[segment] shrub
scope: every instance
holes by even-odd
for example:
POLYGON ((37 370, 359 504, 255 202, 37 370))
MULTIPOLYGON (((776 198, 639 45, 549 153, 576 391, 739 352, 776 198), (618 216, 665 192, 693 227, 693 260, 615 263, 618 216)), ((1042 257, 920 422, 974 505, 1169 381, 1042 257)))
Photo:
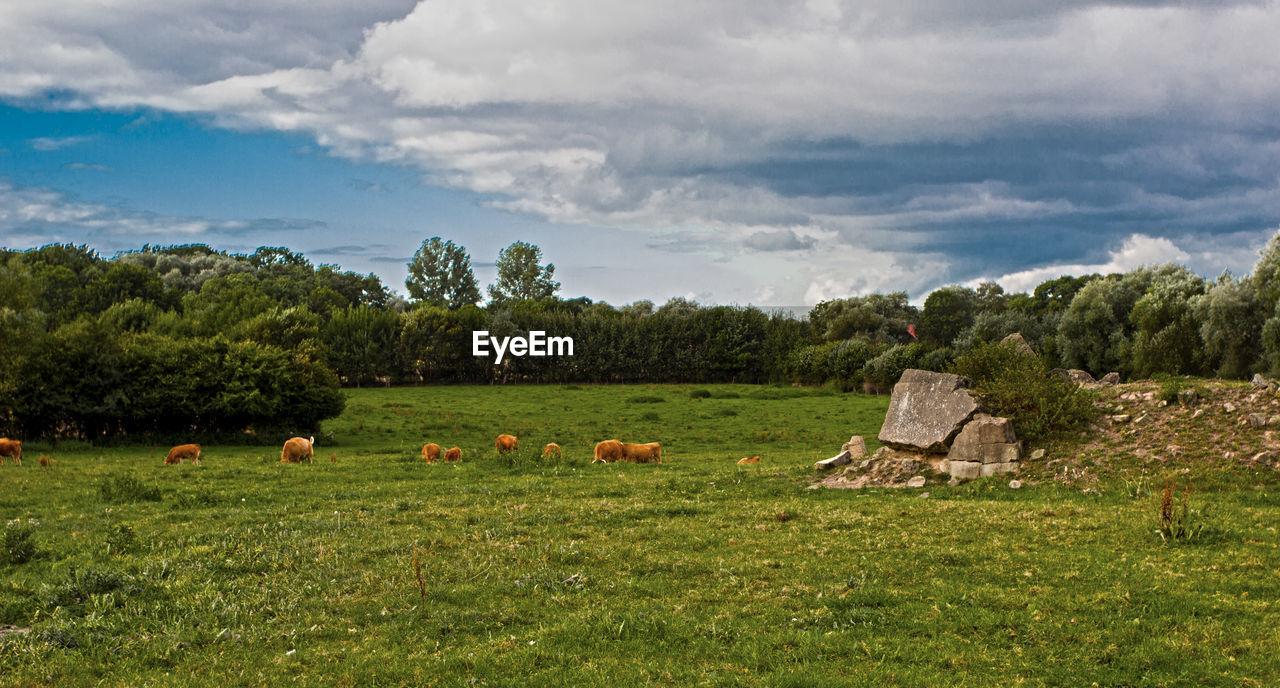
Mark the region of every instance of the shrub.
POLYGON ((919 367, 919 361, 926 352, 924 346, 918 342, 904 345, 895 345, 874 358, 867 361, 862 370, 863 380, 887 387, 893 386, 901 377, 905 370, 919 367))
POLYGON ((709 398, 713 395, 709 390, 705 389, 694 389, 689 392, 690 398, 695 399, 702 399, 709 398))
POLYGON ((1019 436, 1030 444, 1051 436, 1083 429, 1097 416, 1090 393, 1073 383, 1050 373, 1039 358, 1020 353, 1011 345, 983 343, 974 347, 955 361, 949 371, 969 378, 973 382, 974 390, 983 400, 990 414, 1011 418, 1019 436))
POLYGON ((664 397, 649 395, 637 395, 639 396, 634 396, 627 399, 627 403, 660 403, 665 401, 664 397))

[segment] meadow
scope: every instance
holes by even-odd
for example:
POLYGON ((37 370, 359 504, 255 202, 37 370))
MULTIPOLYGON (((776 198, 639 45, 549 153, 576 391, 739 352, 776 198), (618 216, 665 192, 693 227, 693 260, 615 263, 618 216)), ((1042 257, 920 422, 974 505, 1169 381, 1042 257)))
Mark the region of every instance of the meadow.
POLYGON ((1197 537, 1170 541, 1156 532, 1160 493, 1108 472, 1087 489, 1036 479, 1010 490, 1007 477, 923 489, 811 490, 813 461, 833 455, 850 435, 876 436, 889 399, 815 388, 732 385, 636 385, 632 386, 433 387, 351 390, 346 412, 323 427, 312 464, 280 465, 279 446, 207 446, 202 465, 162 466, 166 446, 101 447, 29 444, 24 466, 0 465, 0 514, 7 522, 0 554, 0 622, 31 629, 0 638, 0 685, 599 686, 663 685, 876 686, 1268 686, 1280 682, 1280 478, 1242 473, 1191 494, 1197 537), (663 444, 663 464, 590 464, 593 443, 610 438, 663 444), (463 448, 463 463, 425 465, 418 452, 425 441, 463 448), (519 435, 521 452, 500 458, 491 444, 499 432, 519 435), (542 445, 555 440, 566 452, 561 460, 540 459, 542 445), (762 463, 740 467, 735 460, 753 455, 762 463))

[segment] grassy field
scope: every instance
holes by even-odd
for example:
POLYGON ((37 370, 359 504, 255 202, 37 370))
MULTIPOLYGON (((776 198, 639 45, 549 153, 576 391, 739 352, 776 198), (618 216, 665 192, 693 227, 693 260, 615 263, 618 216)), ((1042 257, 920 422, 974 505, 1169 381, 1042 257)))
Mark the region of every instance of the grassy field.
POLYGON ((101 448, 27 445, 24 467, 0 466, 0 514, 7 520, 0 563, 0 622, 32 629, 0 639, 0 686, 290 685, 603 686, 655 685, 886 686, 1268 686, 1280 683, 1280 481, 1272 474, 1246 474, 1190 496, 1200 536, 1168 543, 1156 532, 1159 493, 1115 477, 1084 490, 1045 480, 1014 491, 1003 478, 915 490, 810 490, 812 461, 832 455, 851 434, 875 437, 888 400, 811 388, 716 386, 414 388, 354 390, 346 414, 325 426, 335 441, 317 444, 315 465, 280 465, 278 447, 207 446, 204 465, 162 466, 165 447, 101 448), (609 438, 664 444, 662 465, 590 465, 593 442, 609 438), (464 449, 461 465, 424 465, 418 451, 426 440, 464 449), (500 459, 491 443, 503 431, 521 437, 521 454, 500 459), (565 459, 547 463, 536 456, 549 440, 565 447, 565 459), (759 454, 760 465, 737 466, 736 458, 759 454), (56 462, 45 469, 35 459, 43 452, 56 462))

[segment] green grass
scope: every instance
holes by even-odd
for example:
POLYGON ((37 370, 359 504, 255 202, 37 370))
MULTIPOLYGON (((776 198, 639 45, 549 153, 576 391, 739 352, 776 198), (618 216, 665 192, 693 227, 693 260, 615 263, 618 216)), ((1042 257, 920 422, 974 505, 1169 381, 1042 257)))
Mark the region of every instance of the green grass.
POLYGON ((162 466, 166 447, 99 448, 31 444, 28 453, 54 456, 53 468, 0 466, 0 515, 20 521, 21 564, 0 560, 0 622, 32 627, 31 634, 0 639, 0 686, 279 685, 477 685, 1089 686, 1275 685, 1280 678, 1280 481, 1268 474, 1190 497, 1210 527, 1192 543, 1165 543, 1156 532, 1159 490, 1134 491, 1118 478, 1085 492, 1048 483, 1013 491, 996 478, 953 488, 929 485, 929 499, 907 490, 808 490, 814 460, 832 455, 852 433, 875 438, 888 399, 793 387, 703 386, 470 387, 354 390, 345 416, 325 425, 336 441, 317 444, 314 465, 281 465, 276 447, 208 446, 203 465, 162 466), (593 443, 609 438, 663 444, 664 464, 590 464, 593 443), (463 448, 463 463, 424 465, 418 451, 425 441, 463 448), (500 459, 491 442, 501 432, 520 436, 521 452, 500 459), (564 447, 565 459, 546 463, 537 456, 550 440, 564 447), (736 458, 757 454, 762 464, 737 467, 736 458), (412 565, 416 551, 423 567, 421 590, 412 565), (635 397, 662 397, 664 403, 633 403, 635 397))

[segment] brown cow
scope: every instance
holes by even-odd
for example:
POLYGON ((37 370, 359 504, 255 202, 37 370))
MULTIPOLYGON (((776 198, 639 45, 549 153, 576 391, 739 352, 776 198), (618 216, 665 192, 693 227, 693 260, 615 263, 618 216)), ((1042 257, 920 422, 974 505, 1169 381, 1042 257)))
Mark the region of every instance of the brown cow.
POLYGON ((193 464, 198 464, 201 456, 201 446, 198 444, 185 444, 173 447, 167 455, 164 462, 166 465, 171 464, 181 464, 183 460, 189 458, 193 464))
POLYGON ((737 464, 755 464, 760 462, 760 456, 753 456, 751 457, 743 458, 738 461, 737 464))
POLYGON ((284 443, 281 458, 281 462, 300 463, 305 459, 308 463, 313 462, 313 445, 314 439, 313 435, 310 439, 298 437, 291 438, 284 443))
POLYGON ((594 453, 594 457, 592 463, 603 462, 613 462, 623 460, 623 446, 621 442, 615 439, 611 439, 600 442, 595 446, 594 453))
POLYGON ((518 438, 512 435, 502 434, 495 439, 495 446, 499 453, 509 453, 518 450, 518 438))
POLYGON ((624 461, 639 463, 661 463, 661 455, 660 444, 655 442, 642 444, 632 443, 626 443, 622 444, 623 454, 624 461))
POLYGON ((443 462, 460 462, 462 454, 460 447, 456 447, 451 448, 444 453, 443 462))
POLYGON ((562 451, 560 446, 556 443, 548 443, 545 447, 542 456, 545 458, 551 458, 560 459, 562 456, 562 451))
POLYGON ((21 464, 21 459, 22 449, 21 442, 16 440, 11 440, 7 438, 0 438, 0 457, 9 456, 15 464, 21 464))
POLYGON ((432 443, 428 443, 423 446, 422 451, 422 457, 426 463, 433 463, 440 459, 441 455, 441 448, 438 444, 432 443))

